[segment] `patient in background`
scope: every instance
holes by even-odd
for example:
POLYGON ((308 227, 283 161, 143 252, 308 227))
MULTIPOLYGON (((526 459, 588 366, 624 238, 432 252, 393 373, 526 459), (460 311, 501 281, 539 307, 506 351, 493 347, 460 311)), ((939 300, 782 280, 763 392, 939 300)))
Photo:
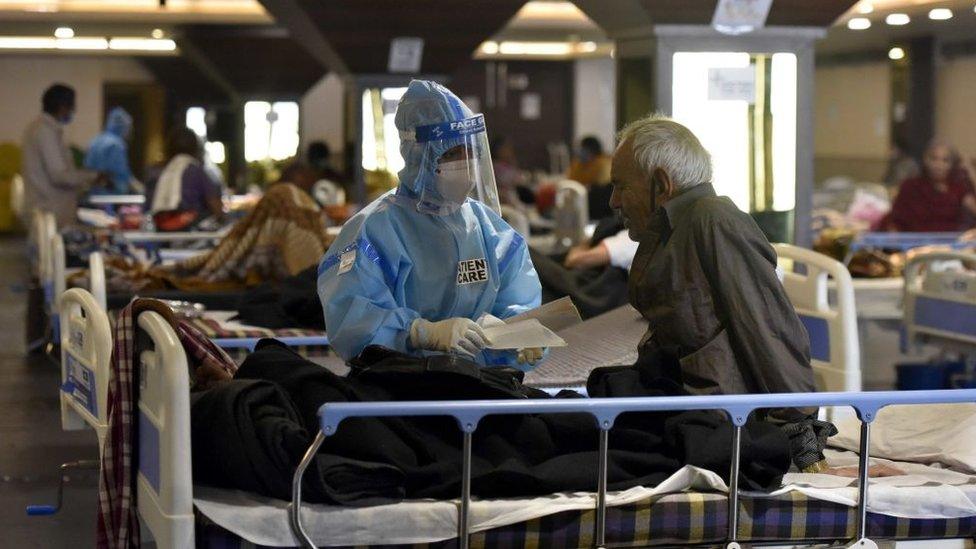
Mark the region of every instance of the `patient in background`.
POLYGON ((167 155, 166 163, 158 175, 148 181, 147 195, 150 199, 150 212, 153 216, 157 229, 165 231, 177 231, 189 229, 203 219, 210 216, 223 221, 222 185, 210 176, 204 166, 204 149, 199 137, 187 127, 177 127, 169 134, 166 145, 167 155))
POLYGON ((282 183, 291 183, 311 195, 312 188, 319 179, 319 172, 310 165, 300 161, 297 161, 290 164, 283 169, 279 179, 275 184, 282 183))
POLYGON ((883 227, 890 231, 915 232, 952 232, 965 230, 973 227, 973 221, 976 216, 976 198, 970 167, 963 164, 951 146, 944 142, 935 140, 927 148, 923 157, 923 174, 907 179, 901 183, 897 198, 887 219, 883 223, 883 227))

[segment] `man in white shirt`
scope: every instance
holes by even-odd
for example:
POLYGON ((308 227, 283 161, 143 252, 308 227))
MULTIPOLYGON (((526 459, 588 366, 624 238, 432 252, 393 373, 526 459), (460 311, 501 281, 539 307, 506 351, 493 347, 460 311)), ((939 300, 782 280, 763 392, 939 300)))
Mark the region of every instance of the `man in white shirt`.
POLYGON ((626 228, 600 241, 594 246, 583 244, 570 249, 564 261, 566 267, 572 269, 581 269, 599 267, 608 265, 629 271, 639 244, 631 239, 626 228))
POLYGON ((42 99, 43 113, 29 125, 24 134, 22 144, 22 174, 25 184, 25 212, 28 217, 35 208, 55 214, 59 228, 71 224, 75 219, 78 196, 101 178, 100 173, 76 168, 63 136, 63 126, 70 122, 75 110, 75 91, 64 84, 54 84, 45 91, 42 99))

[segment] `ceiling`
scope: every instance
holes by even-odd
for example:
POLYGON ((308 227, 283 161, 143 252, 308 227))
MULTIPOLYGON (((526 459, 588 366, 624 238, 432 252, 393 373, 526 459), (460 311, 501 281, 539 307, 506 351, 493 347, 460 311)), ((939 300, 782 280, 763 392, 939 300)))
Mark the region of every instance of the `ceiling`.
MULTIPOLYGON (((629 8, 636 3, 643 11, 648 23, 655 25, 663 24, 686 25, 710 25, 719 0, 614 0, 615 4, 606 4, 620 9, 629 8)), ((770 9, 766 24, 772 26, 809 26, 824 27, 828 26, 853 5, 856 0, 774 0, 770 9)), ((593 4, 592 0, 577 2, 578 5, 593 4)))
POLYGON ((160 7, 160 0, 0 0, 0 20, 29 21, 53 21, 61 23, 70 23, 82 21, 93 21, 132 22, 144 24, 210 23, 265 24, 274 22, 257 0, 166 0, 165 8, 160 7))
POLYGON ((976 14, 973 0, 863 0, 838 20, 837 24, 830 29, 826 37, 817 44, 818 55, 838 55, 865 52, 885 52, 893 44, 916 37, 930 35, 936 36, 944 43, 976 40, 976 14), (910 15, 911 23, 903 26, 889 26, 884 21, 886 16, 894 11, 910 15), (950 8, 953 12, 952 20, 936 21, 927 18, 928 11, 934 8, 950 8), (871 28, 864 30, 852 30, 847 28, 846 23, 851 17, 863 17, 871 20, 871 28), (870 6, 870 13, 860 13, 863 6, 870 6))
POLYGON ((304 48, 291 38, 285 29, 274 27, 195 25, 183 27, 178 44, 182 47, 195 48, 212 66, 212 70, 242 96, 269 96, 281 98, 299 97, 325 75, 326 71, 304 48))
POLYGON ((319 35, 342 61, 351 74, 382 74, 387 72, 391 39, 402 36, 419 37, 425 41, 420 73, 443 74, 451 73, 469 60, 479 44, 501 29, 525 3, 524 0, 362 0, 261 0, 273 17, 285 8, 299 12, 312 22, 319 35))
MULTIPOLYGON (((56 26, 71 25, 78 36, 147 36, 155 28, 176 39, 182 55, 175 57, 145 57, 140 59, 173 94, 196 94, 216 100, 264 96, 299 97, 331 69, 341 74, 386 75, 391 39, 401 36, 424 38, 421 74, 451 74, 470 61, 483 41, 560 41, 610 44, 609 38, 644 32, 652 24, 710 24, 718 0, 431 0, 167 0, 164 8, 155 0, 0 0, 0 35, 26 34, 49 35, 56 26)), ((934 33, 944 41, 976 40, 976 14, 971 0, 773 0, 766 25, 831 27, 826 38, 817 44, 818 55, 885 50, 894 42, 934 33), (894 10, 909 13, 913 22, 901 28, 885 25, 883 19, 894 10), (934 7, 951 7, 956 15, 949 21, 929 21, 927 11, 934 7), (863 15, 873 21, 870 29, 856 32, 845 27, 848 18, 863 15), (860 14, 870 4, 872 13, 860 14)), ((609 47, 593 53, 606 56, 609 47)))

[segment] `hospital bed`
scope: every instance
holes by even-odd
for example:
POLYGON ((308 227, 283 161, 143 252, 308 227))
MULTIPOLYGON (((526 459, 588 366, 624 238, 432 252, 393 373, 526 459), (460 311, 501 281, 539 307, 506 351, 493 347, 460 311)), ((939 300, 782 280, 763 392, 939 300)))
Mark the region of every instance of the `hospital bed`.
MULTIPOLYGON (((273 337, 304 354, 320 354, 329 347, 329 339, 325 332, 318 330, 295 328, 271 329, 251 326, 247 327, 228 327, 205 313, 202 317, 189 319, 190 323, 202 333, 238 359, 252 351, 260 339, 273 337)), ((122 300, 127 302, 132 296, 125 295, 123 300, 113 296, 115 303, 111 303, 107 292, 104 259, 100 252, 94 252, 89 255, 89 272, 90 290, 95 300, 103 310, 110 310, 111 305, 120 306, 122 300)), ((212 301, 206 300, 207 293, 186 293, 175 291, 166 291, 147 296, 162 299, 177 300, 204 301, 205 305, 215 304, 219 307, 232 307, 245 291, 215 293, 212 301)))
POLYGON ((850 274, 843 264, 825 255, 789 244, 773 244, 780 260, 787 260, 793 262, 792 269, 782 273, 782 284, 797 314, 807 331, 810 339, 811 363, 818 389, 824 391, 860 391, 862 387, 856 311, 853 282, 850 274))
MULTIPOLYGON (((280 531, 289 547, 300 544, 379 545, 383 531, 404 524, 395 540, 402 540, 406 528, 419 545, 468 547, 469 537, 478 546, 591 546, 626 542, 723 543, 729 548, 750 540, 790 542, 855 539, 852 547, 875 547, 869 536, 888 538, 953 538, 956 542, 976 536, 976 516, 950 519, 904 519, 872 512, 868 508, 868 482, 863 473, 857 481, 858 505, 853 507, 791 495, 766 498, 739 494, 736 475, 731 475, 730 497, 720 491, 662 490, 628 503, 606 489, 608 433, 619 414, 629 411, 716 409, 728 414, 734 425, 733 449, 738 450, 742 426, 751 411, 759 408, 822 405, 854 405, 862 421, 861 448, 869 447, 871 422, 883 405, 943 402, 976 402, 976 390, 885 393, 815 393, 792 395, 497 401, 329 404, 320 409, 321 430, 296 471, 292 504, 193 484, 191 460, 189 385, 186 355, 170 325, 155 311, 142 313, 136 321, 146 343, 139 349, 140 387, 137 409, 138 418, 137 511, 160 548, 179 548, 212 543, 224 547, 280 545, 264 539, 261 532, 234 533, 215 521, 230 514, 251 525, 264 525, 280 531), (370 508, 341 508, 301 503, 301 478, 317 448, 348 417, 448 415, 458 420, 465 451, 461 499, 452 501, 412 501, 370 508), (550 512, 494 527, 476 518, 500 507, 508 511, 540 501, 470 499, 470 452, 472 435, 483 416, 522 413, 590 413, 600 427, 597 494, 575 495, 575 503, 558 505, 559 498, 551 498, 559 513, 550 512), (815 517, 822 522, 804 525, 815 517)), ((89 343, 98 323, 65 321, 80 331, 74 340, 89 343)), ((77 296, 64 299, 82 309, 97 310, 95 301, 78 297, 85 291, 73 290, 77 296)), ((77 416, 97 428, 98 417, 83 412, 77 416)), ((108 373, 96 368, 96 387, 103 386, 108 373)), ((862 450, 859 458, 862 472, 869 456, 862 450)), ((732 468, 738 470, 738 451, 734 451, 732 468)))
POLYGON ((932 252, 918 255, 907 264, 904 272, 905 284, 904 291, 905 325, 908 341, 913 344, 925 343, 937 344, 943 348, 960 352, 972 359, 976 354, 976 269, 976 254, 957 252, 932 252), (969 267, 967 269, 936 269, 939 263, 954 263, 969 267))

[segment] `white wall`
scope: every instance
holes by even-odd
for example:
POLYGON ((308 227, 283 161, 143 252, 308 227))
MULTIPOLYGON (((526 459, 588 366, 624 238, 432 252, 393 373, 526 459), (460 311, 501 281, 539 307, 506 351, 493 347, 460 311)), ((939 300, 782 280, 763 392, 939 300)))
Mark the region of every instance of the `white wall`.
POLYGON ((818 155, 853 157, 885 157, 888 152, 889 130, 890 80, 888 63, 875 63, 824 67, 816 69, 815 114, 815 150, 818 155))
POLYGON ((976 157, 976 131, 972 128, 976 119, 976 100, 973 95, 976 90, 976 57, 961 57, 944 62, 937 68, 936 101, 937 109, 935 122, 936 128, 936 135, 955 145, 964 157, 976 157))
POLYGON ((578 142, 582 136, 593 135, 599 137, 606 150, 612 150, 615 144, 616 125, 616 72, 614 59, 608 58, 578 59, 574 64, 575 83, 574 98, 574 141, 578 142))
POLYGON ((65 128, 67 142, 83 147, 101 130, 103 123, 102 91, 105 83, 140 83, 153 81, 152 75, 137 61, 129 57, 100 56, 84 57, 64 55, 58 56, 0 55, 0 142, 9 141, 19 143, 24 129, 41 111, 41 96, 46 88, 57 81, 73 86, 77 94, 77 109, 73 122, 65 128))
POLYGON ((815 176, 818 183, 831 176, 846 175, 860 181, 879 181, 883 174, 889 147, 890 119, 889 108, 891 100, 890 67, 886 61, 858 64, 818 67, 815 72, 814 120, 815 124, 815 176))
POLYGON ((313 141, 325 140, 334 154, 339 154, 345 147, 344 124, 344 93, 342 79, 330 73, 313 86, 300 101, 300 132, 302 147, 313 141))

